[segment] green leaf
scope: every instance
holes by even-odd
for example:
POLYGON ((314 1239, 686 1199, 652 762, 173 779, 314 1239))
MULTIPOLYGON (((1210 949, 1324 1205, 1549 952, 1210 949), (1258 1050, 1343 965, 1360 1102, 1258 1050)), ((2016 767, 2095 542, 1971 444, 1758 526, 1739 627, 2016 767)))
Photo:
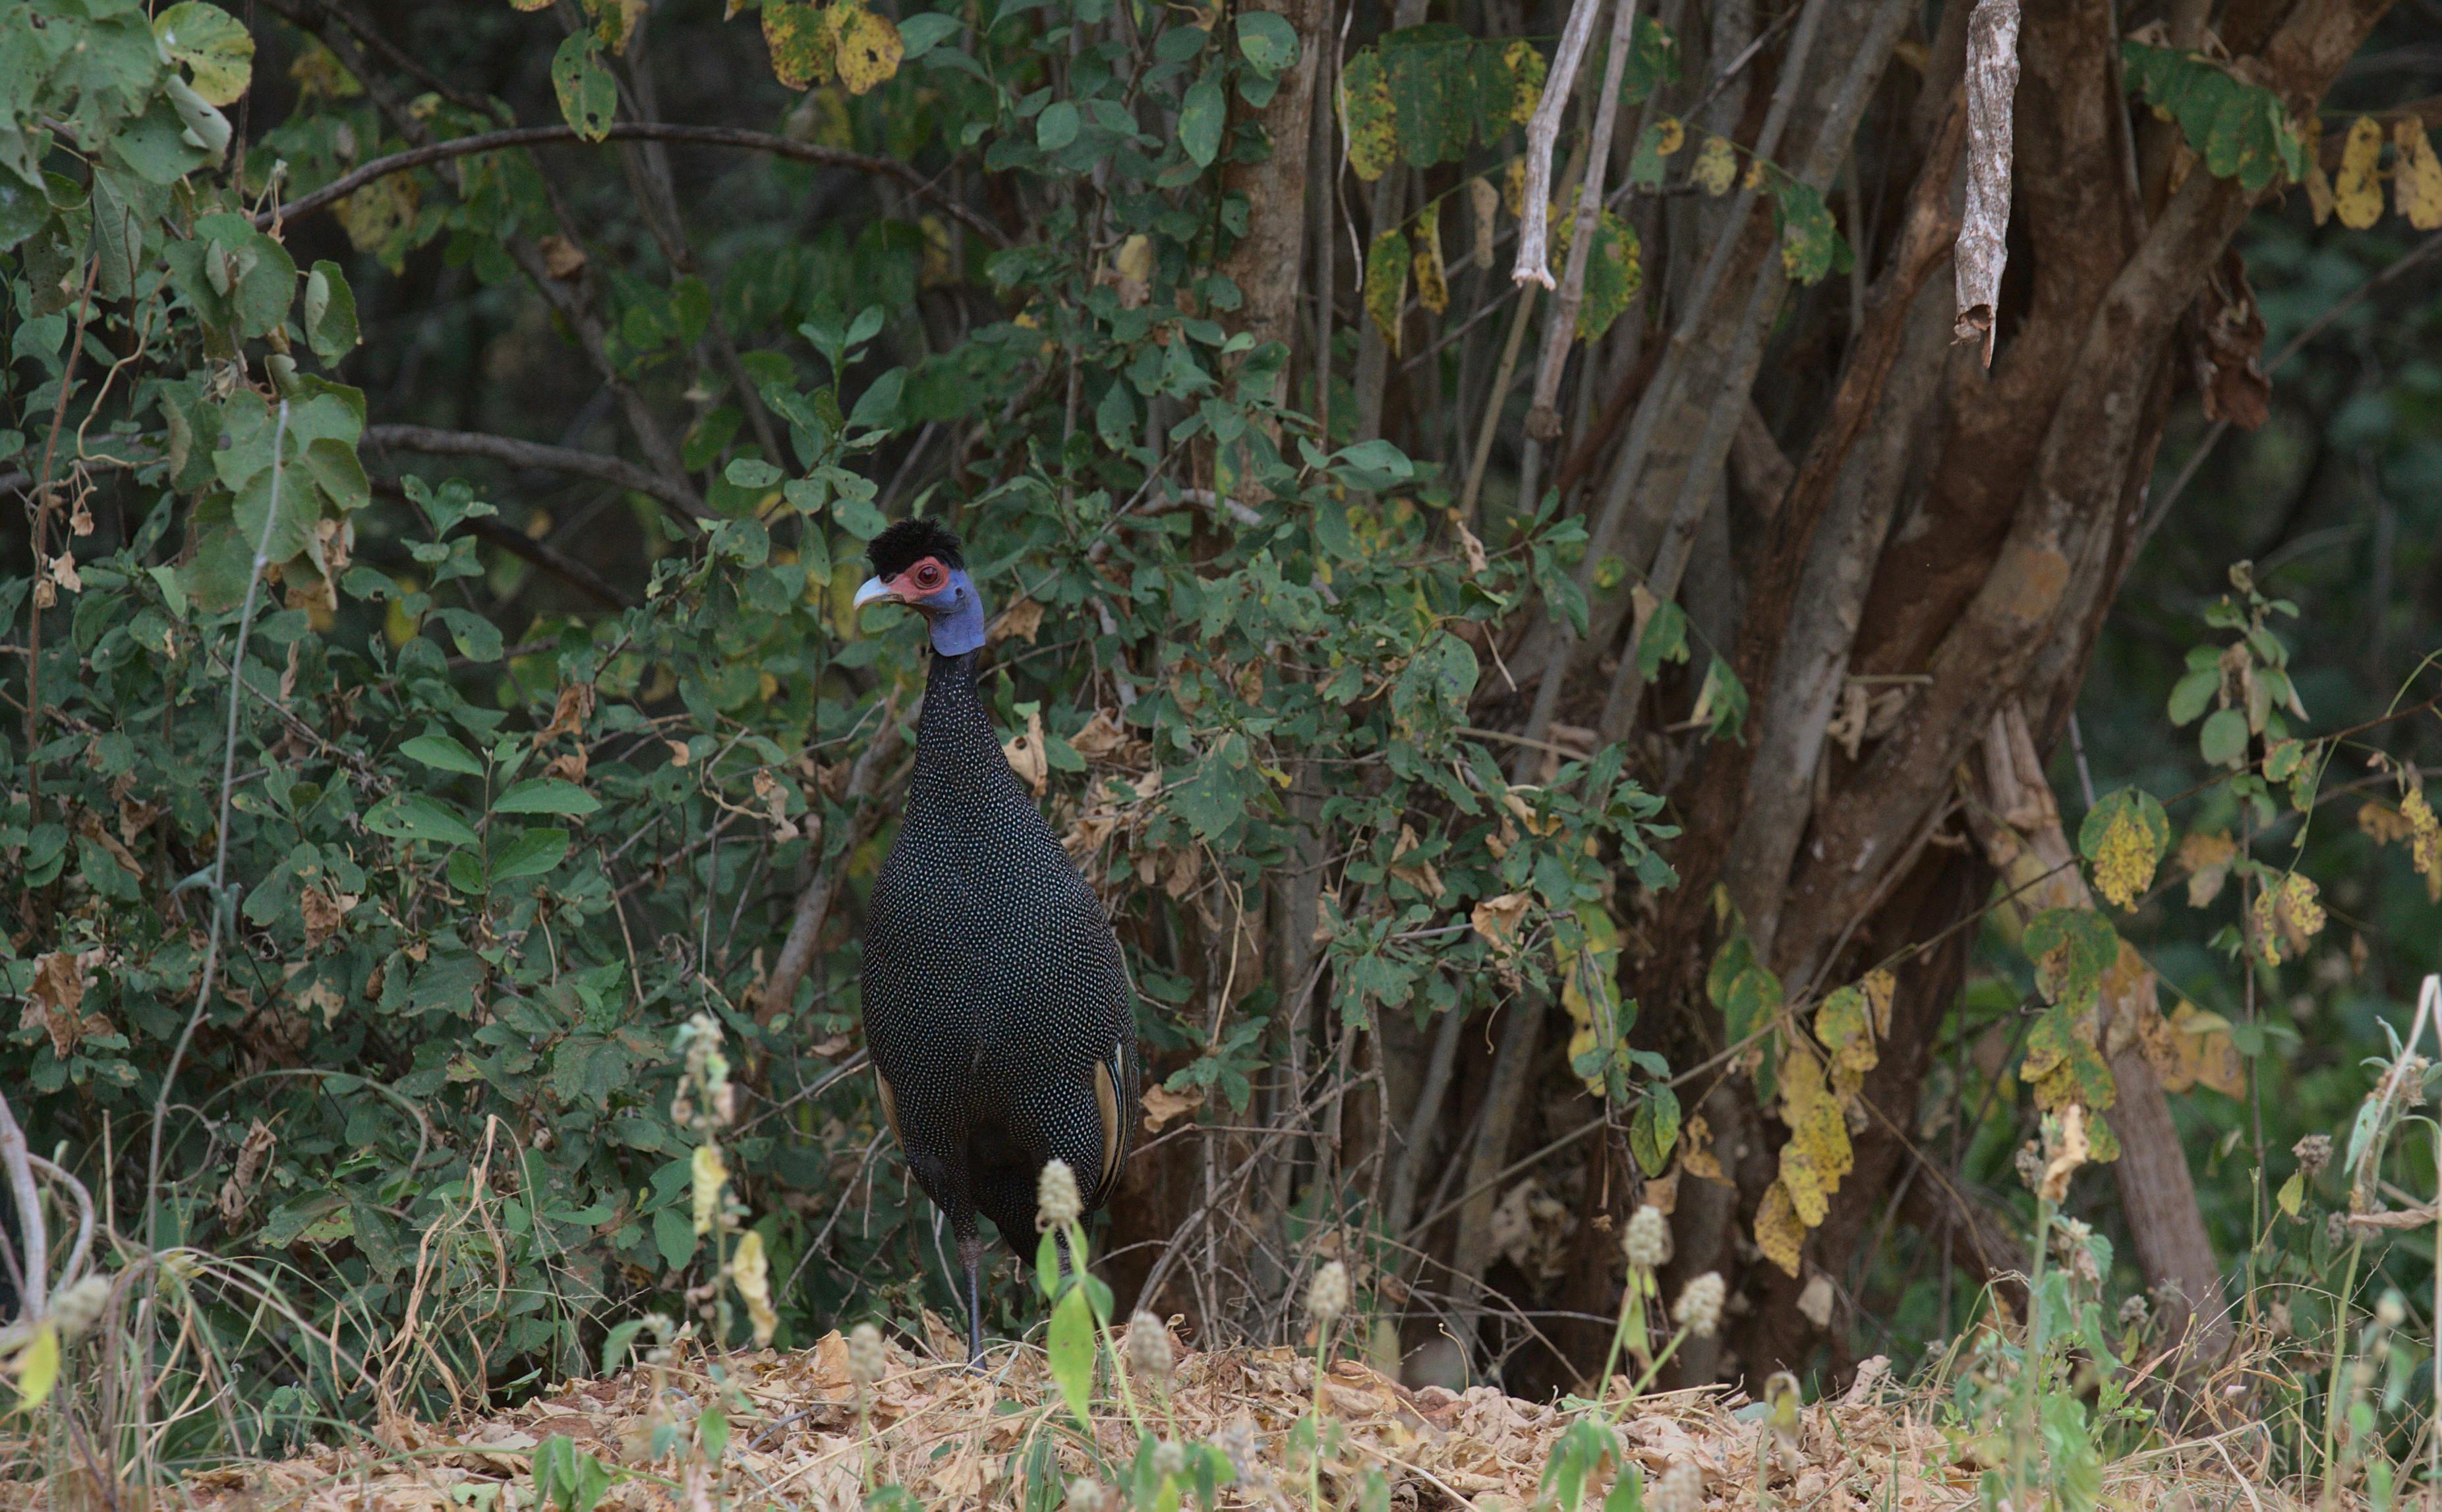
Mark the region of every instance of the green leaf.
POLYGON ((550 64, 553 82, 565 120, 586 140, 601 141, 616 116, 618 101, 616 81, 598 57, 601 45, 598 36, 590 29, 570 34, 558 46, 550 64))
POLYGON ((2037 968, 2037 985, 2050 1002, 2081 1004, 2096 991, 2103 975, 2117 962, 2121 940, 2106 919, 2089 907, 2069 907, 2043 910, 2029 921, 2021 938, 2021 948, 2037 968))
POLYGON ((600 801, 583 789, 563 779, 545 777, 526 780, 513 787, 493 803, 492 811, 500 813, 581 816, 594 812, 601 807, 600 801))
POLYGON ((1056 152, 1070 145, 1080 134, 1082 118, 1077 105, 1072 101, 1059 100, 1046 108, 1036 120, 1036 138, 1038 146, 1048 152, 1056 152))
POLYGON ((1228 114, 1220 69, 1217 64, 1208 64, 1200 78, 1187 92, 1178 119, 1177 132, 1182 150, 1198 168, 1209 168, 1217 157, 1228 114))
POLYGON ((899 23, 899 30, 903 47, 903 62, 916 60, 962 28, 964 24, 958 16, 937 11, 909 16, 899 23))
POLYGON ((1782 259, 1790 278, 1804 285, 1817 282, 1833 270, 1842 243, 1832 217, 1821 194, 1804 182, 1774 173, 1774 187, 1782 238, 1782 259))
POLYGON ((1293 26, 1282 16, 1266 10, 1241 9, 1236 18, 1238 46, 1248 64, 1260 72, 1277 77, 1296 65, 1300 52, 1299 39, 1293 26))
POLYGON ((1641 676, 1650 682, 1666 663, 1686 663, 1689 654, 1686 637, 1687 621, 1684 610, 1674 602, 1664 602, 1657 606, 1645 628, 1636 651, 1641 676))
POLYGON ((1660 1176, 1667 1167, 1681 1129, 1682 1109, 1676 1095, 1667 1084, 1655 1083, 1649 1086, 1632 1121, 1630 1133, 1630 1149, 1649 1176, 1660 1176))
POLYGON ((1464 155, 1473 123, 1472 38, 1448 23, 1432 23, 1394 31, 1382 39, 1381 55, 1394 114, 1399 153, 1412 167, 1428 167, 1464 155))
POLYGON ((1589 341, 1601 338, 1616 319, 1630 308, 1642 286, 1640 245, 1633 228, 1607 208, 1598 214, 1593 248, 1586 266, 1576 327, 1578 338, 1589 341))
POLYGON ((356 308, 353 293, 337 263, 318 261, 309 274, 302 309, 307 342, 326 366, 337 363, 358 344, 360 340, 356 308))
POLYGON ((1735 738, 1743 743, 1742 725, 1749 702, 1747 692, 1726 661, 1716 654, 1711 662, 1695 707, 1697 717, 1708 720, 1708 734, 1711 738, 1735 738))
POLYGON ((209 105, 228 105, 246 94, 256 46, 242 22, 217 7, 195 0, 185 0, 161 12, 153 22, 154 33, 164 54, 190 68, 194 92, 209 105))
POLYGON ((1621 100, 1625 104, 1642 104, 1658 87, 1679 82, 1680 73, 1677 38, 1657 19, 1649 16, 1638 18, 1623 73, 1621 100))
POLYGON ((1072 1284, 1055 1303, 1048 1331, 1048 1349, 1051 1372, 1064 1398, 1079 1424, 1090 1430, 1093 1382, 1097 1357, 1095 1322, 1084 1286, 1072 1284))
POLYGON ((2215 765, 2237 766, 2244 761, 2250 733, 2245 713, 2238 709, 2222 709, 2207 719, 2199 734, 2199 750, 2205 760, 2215 765))
POLYGON ((401 754, 428 767, 458 774, 480 776, 486 771, 482 761, 459 742, 448 736, 435 732, 413 738, 402 743, 399 749, 401 754))
POLYGON ((768 489, 782 481, 783 475, 778 467, 757 457, 739 457, 730 462, 722 472, 725 481, 738 487, 755 490, 768 489))
POLYGON ((493 857, 488 879, 494 884, 545 874, 556 867, 570 851, 570 837, 566 831, 555 829, 523 829, 493 857))
POLYGON ((447 846, 469 846, 478 842, 476 833, 452 809, 422 794, 395 793, 368 811, 363 821, 365 829, 398 839, 411 841, 428 841, 447 846))
POLYGON ((2221 685, 2222 680, 2217 663, 2209 663, 2206 666, 2190 670, 2177 683, 2168 700, 2167 714, 2174 726, 2185 726, 2202 714, 2221 685))
POLYGON ((484 617, 471 610, 448 607, 437 607, 430 612, 448 629, 461 655, 475 663, 487 664, 500 660, 505 647, 499 628, 484 617))
POLYGON ((1405 304, 1407 280, 1412 262, 1410 244, 1402 232, 1394 227, 1375 237, 1367 252, 1363 301, 1366 311, 1394 355, 1399 351, 1399 326, 1405 304))
POLYGON ((655 1243, 667 1269, 674 1271, 681 1269, 692 1261, 699 1242, 689 1212, 682 1206, 674 1205, 662 1209, 655 1216, 653 1226, 655 1243))
POLYGON ((1621 1469, 1603 1503, 1603 1512, 1643 1512, 1643 1473, 1640 1466, 1631 1463, 1621 1469))

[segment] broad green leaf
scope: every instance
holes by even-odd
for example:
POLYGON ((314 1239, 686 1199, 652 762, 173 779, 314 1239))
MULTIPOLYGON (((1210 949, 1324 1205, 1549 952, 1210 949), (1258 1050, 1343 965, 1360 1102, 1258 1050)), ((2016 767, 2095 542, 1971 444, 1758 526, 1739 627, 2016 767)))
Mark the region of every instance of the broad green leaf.
POLYGON ((1432 23, 1394 31, 1383 38, 1380 50, 1394 113, 1399 153, 1411 165, 1421 168, 1458 158, 1465 153, 1472 125, 1471 39, 1462 29, 1445 23, 1432 23))
POLYGON ((2120 939, 2108 921, 2092 908, 2069 907, 2046 909, 2030 920, 2021 938, 2021 947, 2037 968, 2037 985, 2050 1002, 2078 1004, 2090 998, 2104 975, 2119 958, 2120 939))
POLYGON ((1623 71, 1621 100, 1625 104, 1642 104, 1658 87, 1678 82, 1680 74, 1677 38, 1657 19, 1647 15, 1637 20, 1629 57, 1623 71))
POLYGON ((1209 64, 1201 77, 1188 91, 1181 107, 1177 129, 1180 147, 1198 168, 1210 167, 1218 155, 1228 112, 1219 65, 1209 64))
POLYGON ((566 831, 555 829, 523 829, 492 858, 488 880, 494 884, 545 874, 556 867, 570 851, 570 837, 566 831))
POLYGON ((1663 602, 1656 606, 1637 644, 1636 652, 1641 675, 1649 682, 1657 676, 1665 663, 1685 663, 1688 657, 1686 613, 1675 602, 1663 602))
POLYGON ((1036 119, 1036 144, 1047 152, 1057 152, 1075 141, 1081 131, 1082 119, 1079 109, 1073 101, 1058 100, 1047 107, 1036 119))
POLYGON ((1660 1176, 1667 1168, 1681 1130, 1682 1110, 1676 1095, 1667 1084, 1656 1082, 1648 1087, 1632 1121, 1630 1133, 1630 1150, 1649 1176, 1660 1176))
POLYGON ((455 811, 428 796, 410 793, 395 793, 368 811, 363 821, 366 829, 399 840, 428 841, 447 846, 471 846, 479 837, 455 811))
POLYGON ((783 473, 770 463, 756 457, 739 457, 730 462, 723 470, 724 480, 738 487, 755 490, 768 489, 782 481, 783 473))
POLYGON ((599 800, 580 787, 562 779, 546 777, 526 780, 513 787, 493 803, 492 811, 500 813, 581 816, 596 811, 601 806, 599 800))
POLYGON ((2199 734, 2199 753, 2211 764, 2235 767, 2244 760, 2250 733, 2246 715, 2241 709, 2220 709, 2207 719, 2199 734))
POLYGON ((1607 208, 1598 216, 1592 253, 1586 265, 1582 298, 1576 329, 1579 339, 1590 341, 1601 338, 1615 320, 1631 307, 1643 283, 1639 242, 1633 228, 1607 208))
POLYGON ((618 111, 617 82, 599 57, 600 40, 592 30, 571 33, 556 48, 549 70, 565 120, 586 140, 603 140, 618 111))
POLYGON ((1802 182, 1776 173, 1773 186, 1780 223, 1783 264, 1790 277, 1803 285, 1816 282, 1836 269, 1844 245, 1822 194, 1802 182))
POLYGON ((940 43, 963 28, 964 23, 958 16, 938 12, 929 12, 902 18, 898 24, 903 49, 903 61, 912 61, 921 57, 940 43))
POLYGON ((487 664, 500 660, 505 648, 500 630, 491 621, 473 611, 453 607, 436 607, 430 613, 448 629, 461 655, 475 663, 487 664))
POLYGON ((2185 726, 2202 714, 2221 685, 2222 678, 2216 663, 2204 667, 2190 670, 2176 683, 2168 701, 2167 717, 2175 726, 2185 726))
POLYGON ((453 738, 435 732, 416 737, 403 742, 400 747, 401 754, 428 767, 459 774, 480 776, 486 771, 481 760, 453 738))
POLYGON ((1054 1305, 1047 1339, 1050 1370, 1066 1402, 1080 1425, 1090 1427, 1093 1385, 1097 1356, 1095 1324, 1084 1285, 1072 1284, 1054 1305))

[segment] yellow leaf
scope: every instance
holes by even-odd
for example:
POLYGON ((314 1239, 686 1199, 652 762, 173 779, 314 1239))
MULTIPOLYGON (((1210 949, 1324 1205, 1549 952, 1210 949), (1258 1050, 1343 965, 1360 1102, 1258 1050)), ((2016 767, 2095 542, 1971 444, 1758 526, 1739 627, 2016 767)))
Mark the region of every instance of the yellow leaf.
POLYGON ((2278 1193, 2277 1203, 2283 1212, 2293 1219, 2299 1214, 2304 1193, 2304 1172, 2294 1172, 2278 1193))
POLYGON ((1412 261, 1420 302, 1430 311, 1437 315, 1449 309, 1449 294, 1438 229, 1440 203, 1437 199, 1427 206, 1417 216, 1415 229, 1412 239, 1414 247, 1412 261))
POLYGON ((763 6, 760 21, 775 77, 785 86, 796 90, 829 82, 832 76, 832 56, 835 46, 830 14, 811 4, 775 3, 763 6))
POLYGON ((1389 90, 1388 76, 1374 49, 1366 49, 1350 58, 1341 75, 1340 104, 1350 167, 1359 179, 1370 183, 1379 178, 1397 160, 1396 119, 1389 90))
POLYGON ((2421 121, 2404 117, 2394 123, 2394 142, 2396 153, 2394 173, 2395 203, 2398 213, 2419 230, 2442 229, 2442 160, 2438 160, 2421 121))
POLYGON ((521 12, 530 12, 543 9, 549 7, 551 0, 510 0, 513 9, 521 12))
POLYGON ((2125 910, 2134 911, 2141 897, 2150 887, 2156 868, 2157 853, 2154 839, 2132 805, 2123 805, 2114 811, 2094 855, 2095 884, 2108 902, 2125 910))
POLYGON ((21 1350, 14 1363, 21 1410, 30 1411, 47 1399, 56 1382, 60 1362, 60 1341, 55 1325, 46 1321, 39 1325, 32 1340, 21 1350))
POLYGON ((1684 123, 1677 118, 1669 117, 1658 122, 1658 135, 1655 140, 1655 151, 1658 156, 1667 157, 1675 155, 1685 144, 1686 135, 1684 123))
POLYGON ((2320 227, 2327 223, 2335 208, 2334 188, 2312 146, 2307 149, 2308 173, 2305 181, 2313 225, 2320 227))
POLYGON ((1511 119, 1522 126, 1530 121, 1540 102, 1546 80, 1548 65, 1540 51, 1523 38, 1511 42, 1503 51, 1503 60, 1511 69, 1515 89, 1511 108, 1511 119))
POLYGON ((903 55, 903 44, 895 24, 864 9, 860 4, 833 6, 833 27, 837 41, 835 63, 842 82, 852 95, 863 95, 894 77, 903 55))
POLYGON ((727 1172, 718 1148, 711 1143, 697 1146, 691 1160, 691 1191, 694 1231, 700 1236, 710 1232, 719 1217, 727 1172))
POLYGON ((750 1229, 742 1234, 730 1262, 731 1278, 745 1304, 757 1347, 768 1346, 776 1329, 778 1320, 771 1299, 768 1263, 760 1232, 750 1229))
POLYGON ((1525 159, 1522 156, 1510 160, 1504 170, 1502 194, 1503 206, 1513 219, 1522 217, 1526 171, 1525 159))
POLYGON ((1718 197, 1729 190, 1736 175, 1736 162, 1732 145, 1726 137, 1716 135, 1708 137, 1701 148, 1691 169, 1691 180, 1708 195, 1718 197))
POLYGON ((1788 1056, 1780 1070, 1782 1119, 1792 1132, 1780 1154, 1779 1185, 1785 1190, 1798 1218, 1808 1227, 1819 1226, 1828 1214, 1828 1197, 1837 1191, 1841 1179, 1853 1166, 1853 1154, 1841 1103, 1825 1086, 1822 1067, 1810 1055, 1800 1053, 1788 1056))
POLYGON ((1793 1279, 1800 1273, 1800 1253, 1806 1230, 1798 1220, 1791 1196, 1778 1182, 1766 1192, 1759 1207, 1755 1224, 1755 1240, 1760 1251, 1793 1279))
POLYGON ((400 173, 373 181, 334 204, 333 210, 353 245, 360 251, 378 251, 395 233, 414 221, 420 196, 413 177, 400 173))
POLYGON ((2334 194, 2335 209, 2342 225, 2354 229, 2369 228, 2378 221, 2383 209, 2378 165, 2381 147, 2381 128, 2369 117, 2360 117, 2351 126, 2343 147, 2341 169, 2334 194))

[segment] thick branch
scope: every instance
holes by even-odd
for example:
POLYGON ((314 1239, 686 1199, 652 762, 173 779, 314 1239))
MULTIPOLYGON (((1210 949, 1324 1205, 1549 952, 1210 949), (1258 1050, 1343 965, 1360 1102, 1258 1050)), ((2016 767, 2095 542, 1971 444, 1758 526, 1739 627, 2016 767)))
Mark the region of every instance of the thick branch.
POLYGON ((617 457, 483 433, 447 430, 410 425, 379 425, 367 428, 363 439, 366 445, 428 454, 484 457, 515 466, 538 468, 592 478, 647 495, 698 520, 715 518, 699 501, 653 473, 617 457))
MULTIPOLYGON (((734 128, 655 122, 621 121, 609 125, 602 139, 666 141, 759 151, 822 166, 848 168, 894 178, 997 246, 1009 246, 1009 237, 971 209, 943 195, 932 182, 909 165, 891 158, 866 155, 769 134, 734 128)), ((434 142, 374 160, 294 201, 257 215, 257 227, 264 228, 307 215, 383 176, 466 155, 506 149, 575 142, 583 139, 572 126, 556 125, 505 129, 434 142)))

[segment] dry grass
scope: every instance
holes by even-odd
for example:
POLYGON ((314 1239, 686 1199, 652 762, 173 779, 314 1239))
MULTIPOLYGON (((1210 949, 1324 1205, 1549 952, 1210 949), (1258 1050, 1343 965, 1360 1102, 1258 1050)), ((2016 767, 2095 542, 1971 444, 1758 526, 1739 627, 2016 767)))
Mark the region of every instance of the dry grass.
MULTIPOLYGON (((955 1334, 933 1320, 930 1352, 891 1344, 888 1374, 871 1391, 864 1434, 845 1341, 834 1332, 810 1350, 685 1357, 604 1380, 566 1383, 517 1410, 440 1427, 392 1419, 372 1444, 208 1470, 180 1482, 170 1499, 204 1508, 502 1512, 533 1505, 532 1451, 562 1434, 618 1476, 601 1505, 614 1509, 777 1507, 843 1512, 861 1506, 868 1484, 899 1483, 932 1509, 1025 1506, 1029 1448, 1048 1436, 1064 1480, 1090 1472, 1092 1458, 1033 1347, 996 1348, 988 1375, 968 1373, 955 1334), (699 1417, 717 1407, 730 1423, 730 1445, 714 1465, 701 1450, 699 1417)), ((1495 1512, 1532 1506, 1549 1450, 1571 1418, 1562 1409, 1509 1398, 1494 1389, 1410 1391, 1357 1361, 1340 1361, 1323 1381, 1324 1414, 1340 1432, 1322 1470, 1325 1503, 1347 1507, 1367 1470, 1382 1471, 1402 1512, 1465 1507, 1495 1512)), ((1762 1503, 1780 1512, 1936 1512, 1973 1504, 1977 1466, 1961 1460, 1925 1395, 1872 1386, 1805 1409, 1794 1442, 1771 1449, 1762 1503)), ((1227 1442, 1232 1425, 1251 1426, 1258 1456, 1220 1501, 1228 1508, 1304 1506, 1303 1466, 1289 1464, 1288 1432, 1313 1400, 1312 1358, 1276 1348, 1181 1355, 1173 1390, 1146 1411, 1165 1432, 1227 1442)), ((1756 1507, 1761 1430, 1736 1415, 1745 1396, 1718 1389, 1648 1397, 1621 1415, 1624 1445, 1651 1480, 1676 1463, 1702 1468, 1710 1508, 1756 1507)), ((2159 1448, 2121 1461, 2106 1473, 2103 1506, 2276 1512, 2300 1503, 2249 1476, 2248 1433, 2159 1448)), ((0 1508, 26 1509, 96 1503, 59 1485, 0 1483, 0 1508)), ((1095 1423, 1101 1455, 1114 1466, 1131 1455, 1129 1425, 1116 1413, 1095 1423)))

